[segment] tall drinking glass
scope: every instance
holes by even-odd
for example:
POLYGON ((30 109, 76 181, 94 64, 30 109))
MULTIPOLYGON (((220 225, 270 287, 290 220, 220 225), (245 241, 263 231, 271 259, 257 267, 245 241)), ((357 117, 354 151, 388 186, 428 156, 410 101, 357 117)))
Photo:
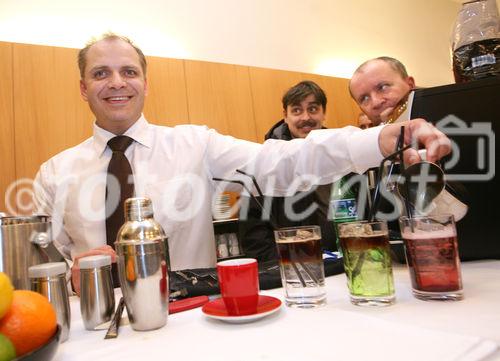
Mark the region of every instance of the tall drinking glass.
POLYGON ((321 231, 319 226, 300 226, 302 227, 283 228, 274 232, 280 260, 280 269, 283 286, 286 294, 285 299, 286 305, 291 307, 308 308, 320 306, 326 304, 326 293, 324 285, 324 267, 322 258, 321 239, 321 231))
POLYGON ((463 299, 463 293, 460 264, 457 241, 457 234, 453 215, 433 215, 432 217, 422 216, 410 218, 402 216, 399 221, 402 235, 404 240, 407 262, 409 268, 414 297, 425 300, 459 300, 463 299))
POLYGON ((385 306, 393 304, 395 301, 394 285, 387 226, 386 222, 356 222, 344 223, 339 225, 339 238, 343 254, 344 268, 346 273, 348 286, 350 293, 351 302, 356 305, 365 306, 385 306))

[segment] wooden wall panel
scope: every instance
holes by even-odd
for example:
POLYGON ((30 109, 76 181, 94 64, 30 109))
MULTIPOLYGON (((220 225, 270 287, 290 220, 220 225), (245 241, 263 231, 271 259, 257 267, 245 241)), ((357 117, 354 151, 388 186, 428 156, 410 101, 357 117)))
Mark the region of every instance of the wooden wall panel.
POLYGON ((284 93, 292 86, 303 80, 311 80, 315 82, 325 91, 327 98, 327 109, 325 126, 330 128, 341 127, 348 125, 355 125, 357 121, 358 107, 351 98, 348 91, 348 79, 336 78, 312 74, 285 71, 250 67, 250 75, 252 86, 252 92, 255 109, 255 114, 257 130, 257 134, 259 141, 263 140, 264 136, 271 127, 279 120, 283 118, 283 113, 281 100, 284 93))
POLYGON ((306 79, 301 73, 252 67, 249 68, 256 124, 257 138, 259 142, 263 142, 265 135, 274 124, 283 118, 283 114, 281 100, 283 95, 289 88, 302 80, 306 79))
POLYGON ((325 126, 329 128, 337 128, 349 125, 357 125, 357 118, 359 111, 357 104, 352 99, 349 93, 348 86, 348 79, 330 77, 312 74, 302 74, 307 78, 317 83, 325 92, 327 96, 327 109, 325 126))
POLYGON ((148 65, 147 76, 148 94, 146 97, 144 113, 147 119, 152 123, 163 125, 172 126, 180 124, 185 124, 189 122, 187 100, 185 76, 184 75, 184 64, 183 60, 154 57, 147 57, 148 65))
POLYGON ((5 202, 6 191, 11 184, 16 180, 15 167, 14 127, 13 100, 12 58, 12 43, 0 42, 0 163, 1 167, 0 176, 0 211, 5 212, 10 214, 17 213, 17 209, 13 197, 9 197, 8 203, 11 205, 7 208, 5 202))
POLYGON ((34 178, 40 165, 52 156, 63 150, 79 143, 90 136, 92 132, 92 125, 94 118, 85 102, 80 98, 79 83, 79 75, 76 63, 77 50, 55 47, 14 44, 13 53, 15 133, 16 163, 16 172, 18 177, 34 178))
POLYGON ((248 67, 224 64, 185 60, 185 69, 189 109, 189 118, 191 124, 204 124, 219 131, 223 134, 229 134, 242 139, 256 141, 255 125, 248 67))

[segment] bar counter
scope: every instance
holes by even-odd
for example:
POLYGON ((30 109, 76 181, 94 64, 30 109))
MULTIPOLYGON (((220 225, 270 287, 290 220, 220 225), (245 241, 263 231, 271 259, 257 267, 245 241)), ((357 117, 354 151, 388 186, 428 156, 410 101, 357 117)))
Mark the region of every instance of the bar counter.
MULTIPOLYGON (((328 301, 326 306, 314 309, 290 309, 283 304, 278 312, 251 323, 233 324, 207 318, 200 308, 170 315, 166 326, 158 330, 143 332, 133 331, 129 325, 122 326, 117 339, 104 340, 105 331, 88 331, 84 329, 77 297, 71 297, 72 322, 69 340, 60 345, 54 361, 101 360, 271 360, 427 360, 500 360, 500 260, 486 260, 461 263, 465 298, 461 301, 422 301, 413 297, 408 269, 402 265, 395 265, 394 272, 397 301, 392 307, 370 308, 355 306, 350 303, 344 274, 326 278, 328 301)), ((283 299, 283 289, 275 289, 261 293, 283 299)))

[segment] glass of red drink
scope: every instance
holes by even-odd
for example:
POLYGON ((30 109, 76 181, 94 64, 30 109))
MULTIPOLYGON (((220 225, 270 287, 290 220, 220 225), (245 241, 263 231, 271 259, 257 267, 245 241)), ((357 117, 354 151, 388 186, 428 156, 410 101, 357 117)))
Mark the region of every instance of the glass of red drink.
POLYGON ((463 293, 460 264, 457 241, 457 234, 453 215, 434 215, 430 216, 401 217, 399 221, 402 235, 405 245, 407 263, 409 267, 414 297, 425 300, 463 300, 463 293))

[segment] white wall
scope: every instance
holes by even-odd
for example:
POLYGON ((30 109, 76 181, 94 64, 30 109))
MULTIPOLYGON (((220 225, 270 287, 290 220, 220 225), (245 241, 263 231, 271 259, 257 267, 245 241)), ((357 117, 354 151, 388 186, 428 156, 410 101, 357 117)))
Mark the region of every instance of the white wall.
POLYGON ((357 65, 369 58, 382 55, 394 56, 406 64, 410 73, 416 77, 418 85, 429 86, 453 82, 449 49, 451 28, 461 5, 458 0, 206 0, 90 0, 83 1, 60 0, 0 0, 0 40, 5 41, 79 48, 92 36, 110 30, 129 36, 149 55, 212 61, 323 74, 349 78, 357 65))

